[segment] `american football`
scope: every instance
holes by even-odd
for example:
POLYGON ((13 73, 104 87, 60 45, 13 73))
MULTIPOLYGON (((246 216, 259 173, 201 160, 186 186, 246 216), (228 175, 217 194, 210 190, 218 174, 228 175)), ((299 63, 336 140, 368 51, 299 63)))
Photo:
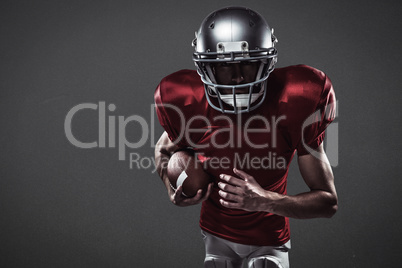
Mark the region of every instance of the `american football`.
POLYGON ((204 171, 201 163, 196 161, 195 157, 193 152, 188 150, 184 150, 175 152, 171 157, 168 164, 167 171, 168 178, 172 187, 176 189, 181 185, 183 185, 183 194, 187 197, 193 197, 197 192, 200 189, 202 189, 204 194, 209 184, 212 180, 210 176, 207 172, 204 171))

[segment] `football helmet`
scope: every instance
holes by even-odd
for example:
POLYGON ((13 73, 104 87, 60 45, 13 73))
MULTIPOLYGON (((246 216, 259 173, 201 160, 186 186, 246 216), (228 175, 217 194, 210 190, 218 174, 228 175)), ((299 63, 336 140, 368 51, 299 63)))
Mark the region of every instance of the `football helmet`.
MULTIPOLYGON (((277 51, 274 46, 277 40, 273 33, 273 29, 270 28, 264 18, 256 12, 244 7, 227 7, 213 12, 204 19, 192 43, 195 48, 193 55, 193 60, 204 85, 206 97, 210 106, 223 113, 231 113, 235 114, 252 111, 262 104, 266 95, 266 82, 269 75, 274 69, 277 58, 277 51), (216 74, 216 69, 220 66, 229 66, 232 64, 252 64, 256 67, 253 75, 252 81, 244 81, 233 83, 219 83, 216 74)), ((242 72, 241 66, 239 71, 242 72)))

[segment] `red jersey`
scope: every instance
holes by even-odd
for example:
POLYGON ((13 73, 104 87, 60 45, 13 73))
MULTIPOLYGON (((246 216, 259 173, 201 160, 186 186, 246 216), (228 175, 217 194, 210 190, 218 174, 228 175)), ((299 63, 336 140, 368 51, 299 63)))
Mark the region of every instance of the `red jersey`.
POLYGON ((209 199, 203 202, 200 217, 200 227, 204 230, 224 239, 243 244, 266 246, 282 245, 290 239, 289 218, 266 212, 250 212, 242 210, 225 208, 220 204, 217 184, 221 173, 234 176, 233 167, 248 173, 266 190, 286 194, 287 177, 290 164, 296 150, 299 156, 309 153, 305 145, 313 149, 317 148, 323 140, 326 127, 334 118, 335 110, 335 97, 331 82, 323 72, 304 65, 299 65, 275 69, 269 76, 267 84, 267 95, 262 105, 252 112, 239 114, 224 114, 210 107, 205 97, 204 86, 198 74, 192 70, 182 70, 163 78, 155 92, 156 111, 160 122, 170 139, 182 147, 193 147, 205 170, 212 175, 216 182, 209 199), (305 124, 306 119, 318 110, 320 111, 319 117, 311 124, 305 124))

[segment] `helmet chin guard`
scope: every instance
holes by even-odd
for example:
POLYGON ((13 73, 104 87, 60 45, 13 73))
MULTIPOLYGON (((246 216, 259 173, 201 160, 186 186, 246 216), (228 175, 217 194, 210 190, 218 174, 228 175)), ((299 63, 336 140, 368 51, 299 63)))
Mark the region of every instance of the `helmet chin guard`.
POLYGON ((193 55, 193 61, 197 67, 197 71, 204 85, 206 97, 210 106, 215 109, 224 113, 240 113, 252 111, 260 106, 264 100, 266 95, 266 81, 270 74, 274 69, 277 58, 277 51, 274 45, 277 41, 271 29, 261 15, 249 9, 242 7, 228 7, 216 11, 212 13, 204 19, 195 38, 192 43, 195 48, 193 55), (258 69, 254 81, 242 84, 228 85, 217 83, 213 68, 213 64, 220 63, 241 63, 244 62, 258 62, 258 69))
POLYGON ((206 80, 204 75, 200 75, 203 82, 205 91, 206 97, 210 106, 215 109, 224 113, 232 113, 236 114, 238 113, 249 112, 257 108, 261 105, 265 98, 266 94, 266 81, 267 77, 251 83, 238 85, 223 85, 212 83, 206 80), (220 93, 220 89, 227 89, 231 90, 232 94, 224 94, 220 93), (239 90, 249 93, 235 93, 239 90), (254 89, 258 90, 256 94, 254 89), (256 104, 256 102, 259 98, 259 100, 256 104), (226 104, 226 109, 224 104, 226 104))

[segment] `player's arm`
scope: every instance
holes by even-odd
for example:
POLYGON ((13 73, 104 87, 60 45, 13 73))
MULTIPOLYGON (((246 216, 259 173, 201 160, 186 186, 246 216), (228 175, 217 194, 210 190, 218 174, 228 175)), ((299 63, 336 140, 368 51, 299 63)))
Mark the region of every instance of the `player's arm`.
MULTIPOLYGON (((311 155, 298 156, 299 169, 304 180, 310 189, 310 191, 298 194, 293 196, 280 194, 275 192, 264 190, 256 181, 253 177, 242 171, 238 170, 234 171, 238 178, 227 175, 222 175, 221 178, 224 182, 218 184, 221 189, 219 193, 222 198, 220 201, 223 206, 230 208, 236 208, 251 211, 265 211, 286 217, 299 218, 307 218, 330 217, 334 215, 337 210, 337 196, 334 183, 334 179, 332 171, 328 161, 322 161, 311 155)), ((317 148, 321 154, 326 157, 322 144, 317 148)))
POLYGON ((170 185, 169 180, 167 176, 167 168, 169 160, 172 154, 181 148, 175 144, 169 139, 168 135, 165 131, 161 136, 156 145, 155 150, 155 157, 156 169, 167 189, 169 197, 172 203, 179 206, 185 206, 194 205, 204 201, 208 198, 212 188, 212 184, 209 185, 207 192, 204 196, 201 189, 200 189, 194 197, 190 198, 186 198, 182 193, 182 186, 179 186, 175 191, 170 185))
POLYGON ((323 148, 323 143, 318 148, 319 153, 325 159, 319 159, 310 154, 299 156, 298 161, 299 169, 302 176, 310 191, 293 196, 279 196, 271 202, 270 207, 271 211, 277 214, 297 218, 308 218, 331 217, 336 213, 338 206, 338 202, 332 170, 323 148))

